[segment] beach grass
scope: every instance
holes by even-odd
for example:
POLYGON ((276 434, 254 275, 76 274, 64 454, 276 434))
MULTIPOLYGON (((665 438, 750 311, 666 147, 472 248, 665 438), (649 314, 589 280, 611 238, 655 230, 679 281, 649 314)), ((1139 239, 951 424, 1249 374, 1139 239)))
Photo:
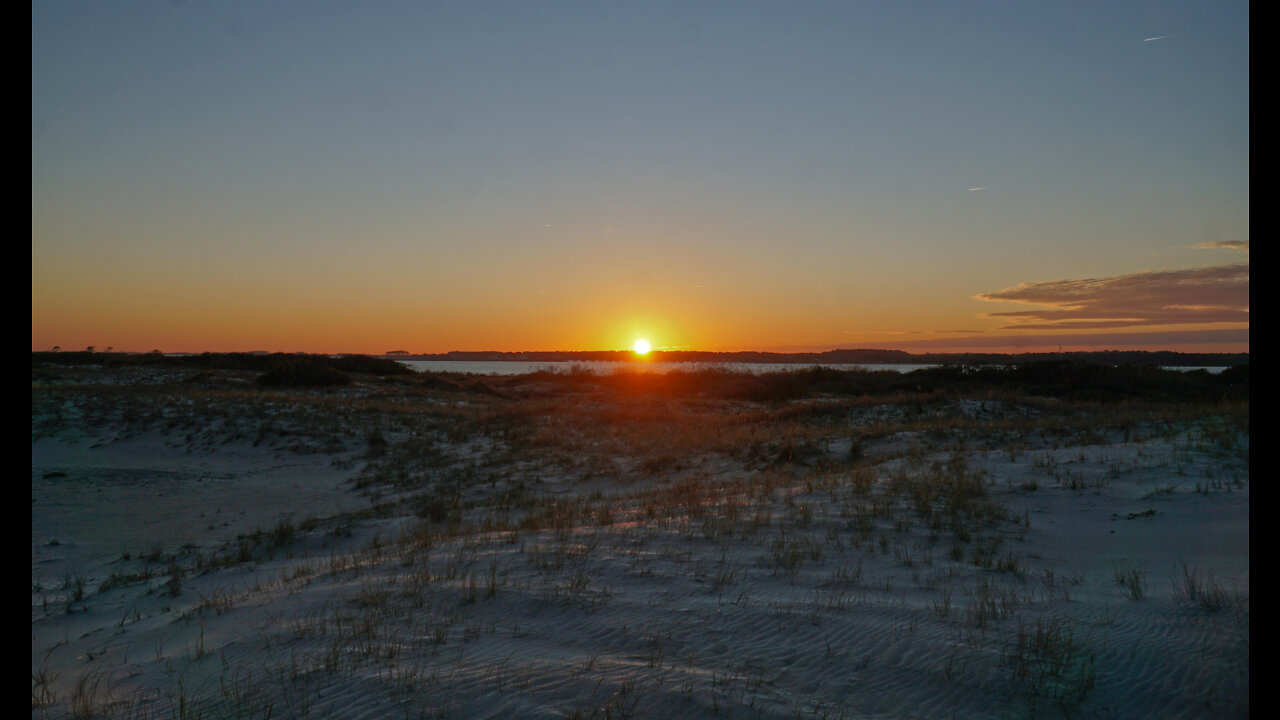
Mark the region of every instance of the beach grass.
MULTIPOLYGON (((349 384, 307 387, 260 384, 266 366, 150 369, 41 366, 33 388, 33 717, 319 717, 394 716, 633 717, 655 716, 796 717, 1159 714, 1185 705, 1188 690, 1166 678, 1194 676, 1199 710, 1185 717, 1248 716, 1248 546, 1155 542, 1213 528, 1216 537, 1247 538, 1248 396, 1196 394, 1206 380, 1141 375, 1132 392, 1104 377, 1090 393, 1069 387, 1083 370, 902 378, 815 371, 762 379, 737 373, 540 373, 510 378, 352 374, 349 384), (135 463, 143 450, 169 474, 141 475, 150 513, 188 517, 161 536, 138 519, 135 537, 101 529, 54 544, 36 535, 62 517, 46 499, 68 488, 103 487, 102 463, 135 463), (183 505, 213 482, 226 509, 183 505), (294 467, 295 488, 267 503, 259 498, 294 467), (306 504, 330 476, 339 505, 306 504), (1165 587, 1148 568, 1174 568, 1165 587), (1166 629, 1157 643, 1141 633, 1153 624, 1166 629), (1242 525, 1214 525, 1232 511, 1242 525)), ((78 506, 80 528, 103 528, 100 505, 78 506)))

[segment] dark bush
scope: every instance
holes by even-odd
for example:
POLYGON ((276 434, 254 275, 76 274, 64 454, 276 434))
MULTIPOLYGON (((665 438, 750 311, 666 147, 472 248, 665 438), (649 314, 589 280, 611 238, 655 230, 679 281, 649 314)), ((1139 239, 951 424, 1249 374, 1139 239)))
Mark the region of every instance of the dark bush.
POLYGON ((1249 385, 1249 379, 1250 373, 1248 363, 1227 368, 1218 375, 1218 379, 1221 384, 1230 387, 1234 387, 1241 386, 1247 389, 1249 385))
POLYGON ((407 375, 414 374, 413 370, 399 362, 393 360, 362 355, 346 355, 327 359, 334 368, 342 372, 385 376, 390 375, 407 375))
POLYGON ((322 387, 346 385, 351 383, 351 378, 344 373, 328 365, 315 356, 298 355, 274 357, 268 365, 268 371, 256 380, 260 385, 282 387, 322 387))

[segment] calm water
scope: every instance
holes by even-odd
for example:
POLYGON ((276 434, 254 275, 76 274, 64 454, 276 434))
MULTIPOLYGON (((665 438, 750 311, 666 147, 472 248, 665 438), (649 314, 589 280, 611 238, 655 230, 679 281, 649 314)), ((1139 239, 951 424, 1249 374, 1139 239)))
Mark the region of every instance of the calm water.
MULTIPOLYGON (((575 369, 583 369, 599 374, 609 374, 619 371, 636 370, 664 373, 674 370, 695 371, 710 369, 720 369, 737 372, 749 372, 754 374, 800 370, 815 367, 814 363, 708 363, 686 362, 563 362, 485 361, 436 361, 402 360, 401 363, 418 372, 446 372, 491 375, 518 375, 541 371, 568 373, 575 369)), ((842 370, 890 371, 904 373, 935 366, 930 364, 828 364, 820 367, 842 370)), ((1215 375, 1225 369, 1221 367, 1167 367, 1171 370, 1186 371, 1203 369, 1215 375)))
MULTIPOLYGON (((781 372, 815 367, 814 363, 709 363, 687 362, 548 362, 498 361, 423 361, 405 360, 400 362, 418 372, 449 372, 494 375, 515 375, 531 373, 542 370, 566 373, 578 368, 600 374, 609 374, 619 371, 642 371, 663 373, 675 370, 694 371, 713 369, 752 373, 781 372)), ((934 365, 912 364, 832 364, 821 366, 839 370, 863 369, 906 373, 934 365)))

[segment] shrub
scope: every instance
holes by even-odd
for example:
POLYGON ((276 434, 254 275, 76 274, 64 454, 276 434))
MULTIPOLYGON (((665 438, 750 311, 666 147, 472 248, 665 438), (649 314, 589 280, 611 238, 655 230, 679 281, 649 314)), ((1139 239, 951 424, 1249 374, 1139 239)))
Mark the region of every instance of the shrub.
POLYGON ((344 373, 324 363, 315 357, 298 355, 273 358, 266 373, 257 379, 258 384, 266 386, 301 387, 322 387, 346 385, 351 383, 351 378, 344 373))
POLYGON ((408 375, 415 374, 413 370, 397 361, 388 359, 371 357, 366 355, 345 355, 340 357, 330 358, 325 358, 330 365, 341 372, 376 375, 408 375))

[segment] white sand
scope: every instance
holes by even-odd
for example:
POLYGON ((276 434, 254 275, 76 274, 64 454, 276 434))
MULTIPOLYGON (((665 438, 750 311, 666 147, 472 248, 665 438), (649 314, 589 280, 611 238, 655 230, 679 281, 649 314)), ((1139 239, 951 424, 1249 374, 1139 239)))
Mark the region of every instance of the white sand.
MULTIPOLYGON (((851 466, 818 472, 806 465, 757 469, 723 457, 690 458, 651 477, 635 474, 636 459, 615 458, 618 471, 583 482, 571 472, 540 474, 540 493, 585 501, 559 528, 446 531, 407 516, 319 525, 248 561, 196 572, 194 556, 234 553, 239 535, 371 506, 349 483, 360 471, 360 431, 330 453, 290 451, 287 442, 194 444, 161 429, 122 437, 122 422, 88 427, 69 421, 32 442, 32 717, 499 717, 810 717, 823 718, 1082 717, 1247 718, 1249 666, 1248 436, 1216 452, 1192 425, 1151 429, 1133 442, 1110 436, 1075 445, 1025 429, 1020 450, 918 435, 885 437, 868 444, 863 463, 873 497, 893 479, 929 477, 933 463, 962 459, 1009 515, 960 544, 948 527, 933 528, 905 507, 873 518, 854 498, 851 466), (141 559, 155 551, 185 568, 176 596, 167 592, 168 562, 141 559), (112 574, 130 575, 150 565, 157 576, 99 591, 112 574), (1136 570, 1144 596, 1129 599, 1115 577, 1136 570), (681 477, 699 477, 698 491, 679 492, 681 477), (1200 603, 1185 591, 1189 575, 1201 585, 1200 603), (999 538, 983 568, 972 557, 999 538), (770 497, 750 489, 773 484, 770 497)), ((847 434, 825 445, 832 458, 848 453, 847 434)), ((488 490, 495 494, 527 467, 514 468, 488 490)))

